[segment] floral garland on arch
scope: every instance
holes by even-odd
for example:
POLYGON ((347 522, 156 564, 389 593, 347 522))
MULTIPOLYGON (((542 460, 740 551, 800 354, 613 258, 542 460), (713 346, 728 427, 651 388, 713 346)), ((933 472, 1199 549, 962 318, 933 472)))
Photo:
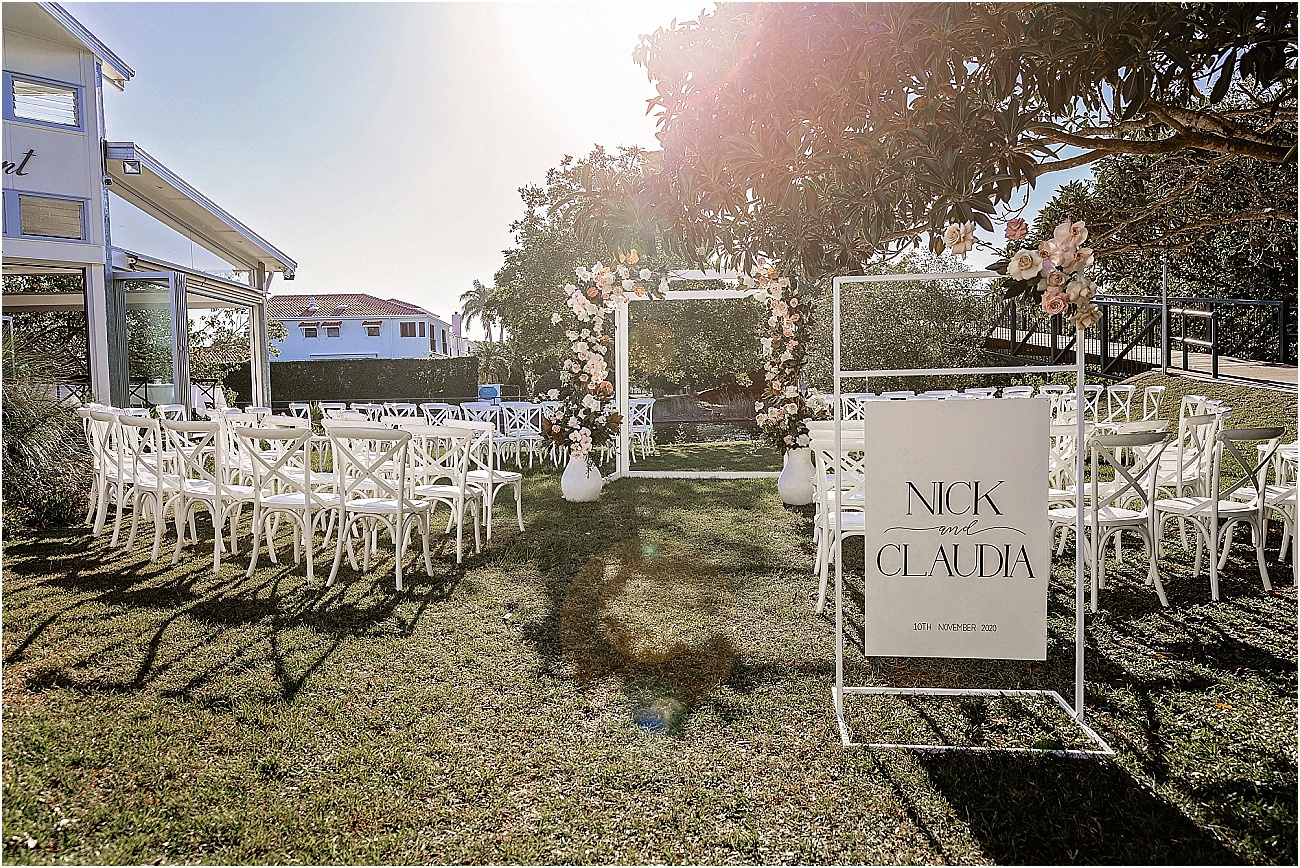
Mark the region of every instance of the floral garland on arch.
MULTIPOLYGON (((1036 249, 1023 248, 992 264, 989 269, 1006 276, 1003 287, 1004 298, 1010 299, 1023 298, 1026 303, 1036 304, 1046 316, 1064 314, 1076 329, 1082 331, 1094 326, 1101 319, 1101 311, 1092 301, 1097 292, 1097 285, 1085 272, 1095 265, 1094 249, 1083 246, 1089 237, 1085 222, 1065 221, 1056 226, 1051 238, 1040 243, 1036 249)), ((976 244, 973 221, 963 224, 951 223, 945 229, 938 247, 964 257, 976 244)), ((1011 242, 1023 241, 1029 234, 1028 223, 1019 217, 1006 223, 1005 236, 1011 242)))
MULTIPOLYGON (((584 459, 590 465, 594 450, 614 442, 623 420, 613 405, 614 385, 610 379, 608 353, 614 339, 605 333, 605 317, 631 298, 664 293, 667 279, 661 275, 658 290, 649 290, 645 284, 654 277, 649 268, 632 271, 639 261, 638 252, 634 249, 627 254, 619 254, 619 266, 610 267, 598 262, 590 268, 576 268, 577 283, 565 284, 566 304, 576 321, 564 332, 571 345, 560 369, 560 388, 547 393, 549 398, 560 401, 560 407, 547 421, 545 434, 553 442, 568 449, 572 457, 584 459)), ((558 312, 552 315, 552 323, 559 325, 565 317, 558 312)))
POLYGON ((800 392, 799 381, 806 357, 808 338, 811 327, 810 307, 789 278, 782 277, 775 266, 758 265, 747 275, 742 275, 740 282, 758 302, 767 304, 769 334, 761 340, 764 373, 764 389, 755 404, 756 420, 762 434, 782 452, 809 446, 808 420, 830 418, 830 408, 823 396, 814 391, 805 396, 800 392))

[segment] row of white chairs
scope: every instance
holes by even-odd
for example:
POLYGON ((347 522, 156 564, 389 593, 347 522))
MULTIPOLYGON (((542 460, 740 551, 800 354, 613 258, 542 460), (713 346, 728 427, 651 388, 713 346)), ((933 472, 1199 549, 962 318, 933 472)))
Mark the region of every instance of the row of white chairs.
POLYGON ((314 536, 317 529, 336 534, 335 560, 328 583, 334 582, 344 549, 357 570, 354 542, 362 543, 362 569, 368 572, 381 525, 388 530, 397 551, 396 583, 402 587, 402 560, 413 532, 423 536, 426 571, 433 574, 428 549, 429 515, 438 504, 450 508, 447 531, 456 530, 457 563, 463 559, 463 528, 467 516, 473 520, 476 551, 480 549, 482 524, 491 538, 492 506, 501 490, 514 490, 519 528, 523 531, 521 474, 496 468, 492 426, 463 420, 454 426, 426 426, 420 420, 400 419, 399 427, 328 420, 326 437, 313 437, 308 421, 297 418, 228 413, 207 421, 156 419, 103 407, 80 409, 94 460, 94 482, 86 521, 97 535, 105 531, 109 506, 115 509, 112 545, 117 546, 127 510, 132 516, 127 548, 133 547, 141 518, 153 522, 152 560, 159 558, 167 517, 174 519, 177 536, 174 564, 189 540, 195 539, 194 514, 201 506, 211 514, 214 530, 213 569, 218 570, 226 547, 223 537, 229 524, 230 552, 238 554, 237 528, 243 508, 252 507, 254 547, 249 574, 255 569, 261 539, 271 540, 281 519, 292 522, 295 564, 306 554, 309 583, 314 581, 314 536))
MULTIPOLYGON (((1052 418, 1062 422, 1079 405, 1073 387, 1062 385, 1043 385, 1039 386, 973 387, 962 390, 940 389, 917 393, 909 390, 888 391, 877 394, 869 392, 841 393, 841 418, 848 420, 861 419, 865 403, 892 400, 959 400, 996 398, 1019 399, 1042 397, 1052 401, 1052 418)), ((1096 423, 1124 423, 1133 421, 1133 405, 1138 386, 1130 384, 1105 385, 1084 385, 1083 398, 1085 420, 1096 423)), ((1148 386, 1143 390, 1142 421, 1158 418, 1166 390, 1166 386, 1148 386)))
MULTIPOLYGON (((426 424, 441 425, 461 421, 491 422, 495 429, 498 448, 502 453, 512 456, 517 467, 522 467, 525 454, 530 468, 538 459, 548 459, 558 467, 568 459, 564 450, 554 447, 544 433, 549 420, 560 406, 559 401, 471 401, 458 404, 447 402, 354 402, 349 405, 342 402, 320 402, 315 405, 325 418, 378 420, 382 417, 422 418, 426 424)), ((633 396, 629 400, 629 417, 626 423, 631 440, 631 456, 634 461, 654 452, 654 397, 633 396)), ((311 418, 313 404, 309 402, 291 402, 288 406, 291 414, 304 418, 311 418)), ((252 408, 270 413, 266 408, 252 408)))
MULTIPOLYGON (((1226 429, 1223 412, 1182 417, 1176 435, 1163 430, 1170 424, 1165 420, 1125 423, 1129 430, 1113 434, 1110 427, 1086 422, 1089 474, 1081 487, 1076 481, 1077 426, 1052 425, 1049 455, 1049 523, 1053 533, 1061 533, 1058 556, 1074 527, 1080 490, 1085 503, 1085 558, 1090 567, 1093 611, 1105 586, 1104 549, 1113 540, 1122 559, 1121 535, 1126 530, 1141 537, 1149 554, 1148 579, 1163 606, 1169 605, 1156 564, 1166 526, 1176 518, 1186 550, 1188 526, 1195 532, 1195 575, 1202 573, 1202 551, 1208 552, 1211 598, 1219 600, 1219 572, 1226 563, 1234 529, 1242 525, 1250 527, 1263 587, 1271 591, 1264 552, 1268 520, 1278 518, 1284 527, 1278 558, 1290 557, 1293 571, 1297 569, 1295 444, 1281 445, 1282 427, 1226 429)), ((819 579, 818 613, 824 609, 829 570, 842 550, 843 539, 866 534, 864 481, 870 454, 860 426, 843 424, 839 457, 841 477, 835 477, 835 421, 809 423, 814 462, 816 559, 815 571, 819 579)))

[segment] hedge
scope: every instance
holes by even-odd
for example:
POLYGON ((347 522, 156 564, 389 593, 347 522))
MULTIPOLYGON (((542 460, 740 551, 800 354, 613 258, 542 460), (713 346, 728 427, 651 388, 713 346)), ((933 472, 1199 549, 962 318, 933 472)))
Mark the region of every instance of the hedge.
MULTIPOLYGON (((270 362, 271 396, 273 404, 281 405, 294 401, 427 401, 443 399, 469 399, 476 396, 478 383, 478 359, 474 357, 420 359, 348 359, 270 362)), ((226 374, 224 385, 236 393, 236 402, 244 403, 251 400, 251 380, 249 363, 245 363, 226 374)))

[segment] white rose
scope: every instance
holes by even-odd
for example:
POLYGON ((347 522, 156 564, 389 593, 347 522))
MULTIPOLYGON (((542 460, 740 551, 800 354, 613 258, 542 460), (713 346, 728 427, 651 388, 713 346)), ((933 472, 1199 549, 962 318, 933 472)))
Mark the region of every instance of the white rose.
POLYGON ((807 447, 810 441, 808 435, 804 434, 800 434, 796 439, 796 445, 800 447, 807 447))
POLYGON ((559 397, 559 393, 558 389, 550 389, 547 394, 548 399, 553 400, 557 400, 559 397))
POLYGON ((1069 301, 1077 305, 1089 302, 1096 293, 1096 284, 1090 279, 1082 275, 1077 275, 1067 283, 1064 290, 1069 301))
POLYGON ((648 280, 651 278, 652 274, 651 270, 647 268, 642 268, 639 273, 640 280, 648 280))
POLYGON ((559 324, 562 320, 562 316, 557 312, 552 315, 551 322, 554 324, 559 324))
POLYGON ((951 223, 946 226, 942 235, 942 239, 944 246, 950 248, 962 241, 964 235, 962 225, 955 223, 951 223))
POLYGON ((1101 317, 1101 310, 1097 306, 1090 304, 1086 304, 1079 307, 1074 314, 1069 317, 1069 321, 1079 330, 1086 330, 1098 322, 1101 317))
POLYGON ((772 355, 773 343, 773 339, 769 337, 770 338, 763 338, 761 342, 763 355, 768 356, 772 355))
POLYGON ((1095 263, 1094 252, 1093 248, 1082 247, 1077 250, 1075 265, 1076 269, 1087 269, 1093 267, 1095 263))
POLYGON ((974 234, 975 226, 973 222, 967 222, 959 226, 961 234, 955 242, 948 245, 954 255, 959 255, 963 257, 974 248, 976 239, 974 234))
POLYGON ((1039 275, 1043 260, 1037 251, 1022 249, 1012 256, 1008 265, 1009 276, 1017 280, 1028 280, 1039 275))
POLYGON ((1084 221, 1079 221, 1072 224, 1070 228, 1069 242, 1073 247, 1078 247, 1087 241, 1089 234, 1084 221))

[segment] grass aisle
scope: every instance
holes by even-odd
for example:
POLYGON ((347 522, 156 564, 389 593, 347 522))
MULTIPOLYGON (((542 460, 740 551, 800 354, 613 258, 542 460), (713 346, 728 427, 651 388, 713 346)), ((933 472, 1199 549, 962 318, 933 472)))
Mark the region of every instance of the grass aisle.
MULTIPOLYGON (((1092 722, 1119 752, 1117 761, 853 753, 840 747, 829 696, 833 675, 832 625, 814 616, 809 514, 781 507, 772 482, 619 481, 594 505, 565 504, 555 474, 526 480, 526 535, 501 522, 491 546, 457 570, 443 545, 434 581, 417 574, 404 594, 392 592, 391 558, 365 578, 344 570, 334 589, 307 589, 303 568, 268 564, 245 580, 246 550, 212 576, 209 555, 191 554, 175 569, 70 530, 6 544, 4 573, 4 853, 7 863, 97 862, 705 862, 830 863, 1043 862, 1296 863, 1296 594, 1287 569, 1274 570, 1275 595, 1263 593, 1244 545, 1233 555, 1219 605, 1180 560, 1167 571, 1172 609, 1162 611, 1131 556, 1089 626, 1092 722)), ((851 681, 940 683, 969 679, 1069 689, 1072 591, 1060 573, 1052 598, 1052 654, 1047 665, 883 660, 867 663, 850 650, 851 681)), ((1032 711, 971 703, 923 706, 865 700, 852 711, 862 730, 932 726, 954 739, 983 742, 1033 737, 1032 711)))

